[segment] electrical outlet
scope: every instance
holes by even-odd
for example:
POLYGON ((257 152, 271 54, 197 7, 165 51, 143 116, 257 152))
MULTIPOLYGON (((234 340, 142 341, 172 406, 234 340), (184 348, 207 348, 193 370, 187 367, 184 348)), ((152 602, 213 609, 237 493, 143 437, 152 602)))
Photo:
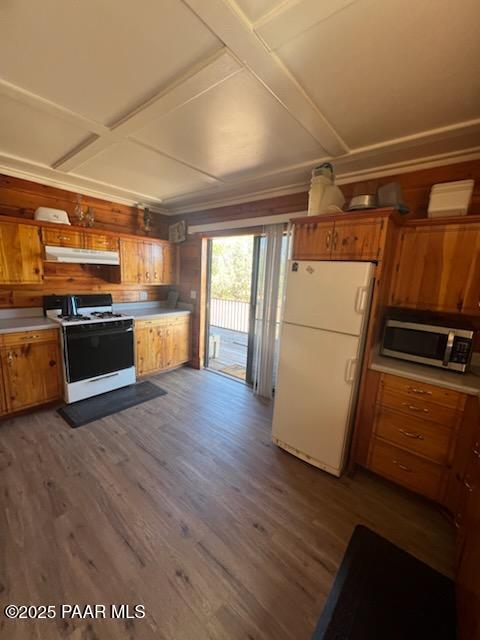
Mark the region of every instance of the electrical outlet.
POLYGON ((191 290, 190 293, 190 297, 192 300, 196 300, 197 294, 196 290, 191 290))

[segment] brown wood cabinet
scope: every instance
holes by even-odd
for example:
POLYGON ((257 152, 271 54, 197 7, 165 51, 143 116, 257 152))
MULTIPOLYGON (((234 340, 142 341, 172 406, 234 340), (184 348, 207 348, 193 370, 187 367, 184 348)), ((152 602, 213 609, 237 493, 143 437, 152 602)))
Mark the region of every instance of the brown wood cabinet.
POLYGON ((135 321, 136 365, 137 375, 142 376, 173 368, 190 361, 190 315, 175 316, 171 315, 163 318, 135 321))
POLYGON ((389 374, 382 373, 379 380, 373 412, 373 429, 370 441, 367 465, 371 470, 395 482, 442 504, 448 506, 447 490, 451 474, 451 469, 457 443, 458 430, 463 418, 466 396, 459 392, 389 374))
POLYGON ((0 224, 0 284, 40 284, 43 279, 42 247, 38 228, 30 225, 7 222, 0 224))
POLYGON ((480 637, 480 422, 477 422, 475 433, 470 445, 469 456, 462 483, 463 491, 461 505, 456 518, 456 524, 458 528, 458 555, 459 559, 456 578, 459 631, 459 640, 472 640, 480 637))
POLYGON ((392 215, 392 209, 386 209, 373 212, 317 216, 294 219, 294 234, 292 258, 298 260, 352 260, 375 261, 381 259, 384 240, 385 219, 392 215))
POLYGON ((59 350, 59 335, 56 329, 2 334, 0 348, 2 372, 5 394, 4 411, 10 413, 56 400, 61 397, 61 362, 59 350))
POLYGON ((480 223, 461 222, 440 224, 434 220, 407 226, 401 230, 395 261, 395 273, 390 302, 393 305, 444 312, 480 313, 480 223))
POLYGON ((161 285, 176 284, 177 280, 177 249, 165 241, 149 241, 120 238, 121 282, 127 284, 157 284, 161 285))
POLYGON ((91 249, 109 251, 118 251, 118 238, 110 235, 94 232, 90 230, 83 231, 60 226, 60 228, 42 227, 42 240, 44 245, 91 249))

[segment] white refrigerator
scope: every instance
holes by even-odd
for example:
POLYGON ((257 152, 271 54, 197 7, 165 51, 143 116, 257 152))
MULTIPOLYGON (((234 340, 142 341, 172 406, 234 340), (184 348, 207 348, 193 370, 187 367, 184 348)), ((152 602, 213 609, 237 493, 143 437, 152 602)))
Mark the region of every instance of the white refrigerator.
POLYGON ((288 269, 285 304, 280 343, 279 363, 273 415, 272 436, 275 443, 296 456, 336 476, 340 476, 344 467, 355 404, 373 283, 373 264, 366 262, 328 262, 290 261, 288 269))

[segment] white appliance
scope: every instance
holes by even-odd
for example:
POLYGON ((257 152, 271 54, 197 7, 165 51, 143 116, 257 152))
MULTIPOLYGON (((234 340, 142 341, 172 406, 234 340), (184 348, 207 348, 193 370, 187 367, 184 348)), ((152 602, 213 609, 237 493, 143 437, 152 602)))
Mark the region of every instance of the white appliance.
POLYGON ((373 281, 373 264, 365 262, 324 262, 294 261, 289 263, 285 306, 280 345, 279 366, 275 396, 272 437, 276 444, 298 457, 336 476, 340 476, 344 467, 357 395, 358 381, 368 319, 373 281))
POLYGON ((64 399, 66 403, 71 403, 136 383, 136 374, 134 358, 134 322, 133 317, 113 311, 111 294, 87 294, 78 296, 44 296, 43 301, 44 312, 47 317, 60 324, 63 362, 64 386, 64 399), (72 297, 76 299, 76 312, 69 315, 65 313, 68 299, 72 297))
POLYGON ((110 251, 83 249, 57 246, 45 246, 45 259, 48 261, 53 261, 67 263, 94 264, 111 265, 120 265, 119 253, 115 251, 110 251))

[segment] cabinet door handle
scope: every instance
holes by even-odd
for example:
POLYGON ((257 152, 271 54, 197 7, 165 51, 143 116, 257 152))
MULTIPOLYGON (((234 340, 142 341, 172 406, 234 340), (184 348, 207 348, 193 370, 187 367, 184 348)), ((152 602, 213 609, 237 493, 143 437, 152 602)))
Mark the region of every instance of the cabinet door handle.
POLYGON ((429 411, 428 409, 424 408, 417 407, 406 402, 402 402, 402 406, 406 406, 409 410, 417 412, 423 412, 428 413, 429 411))
POLYGON ((406 466, 394 459, 393 462, 397 467, 404 471, 408 472, 412 472, 412 469, 406 466))
POLYGON ((9 351, 7 355, 7 359, 8 365, 9 366, 11 367, 13 364, 13 352, 11 351, 9 351))
POLYGON ((470 484, 467 480, 464 480, 463 483, 465 487, 466 487, 469 492, 472 492, 474 488, 474 485, 470 484))
POLYGON ((480 458, 480 448, 479 443, 476 443, 473 449, 473 454, 478 457, 480 458))
POLYGON ((432 392, 430 391, 421 389, 416 387, 408 386, 407 389, 412 392, 419 395, 432 395, 432 392))
POLYGON ((424 440, 424 436, 420 434, 412 432, 405 431, 404 429, 400 428, 397 430, 405 436, 413 439, 424 440))
POLYGON ((336 250, 337 247, 338 233, 336 230, 334 230, 333 235, 333 250, 336 250))
POLYGON ((331 238, 331 234, 332 234, 331 230, 329 230, 326 235, 326 241, 325 239, 326 244, 326 248, 329 249, 330 249, 331 238))

